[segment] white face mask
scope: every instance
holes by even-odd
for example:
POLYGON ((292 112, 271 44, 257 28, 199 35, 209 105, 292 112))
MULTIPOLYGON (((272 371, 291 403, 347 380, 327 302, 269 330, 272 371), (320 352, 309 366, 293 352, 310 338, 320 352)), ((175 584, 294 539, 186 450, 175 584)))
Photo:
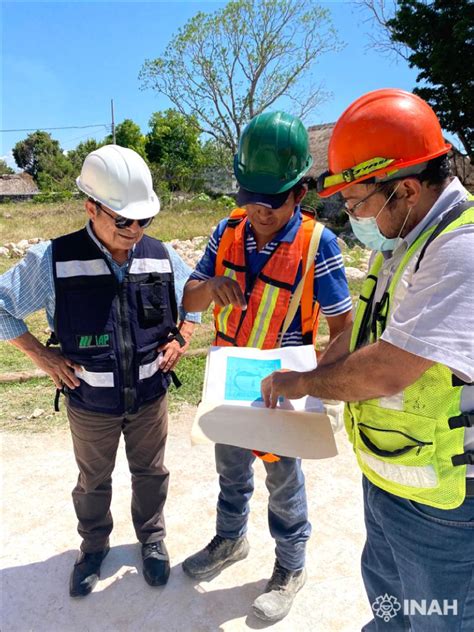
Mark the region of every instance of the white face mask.
POLYGON ((357 238, 370 249, 380 251, 393 251, 398 245, 400 240, 400 236, 405 226, 412 209, 412 207, 409 207, 407 214, 397 237, 393 238, 388 238, 381 232, 376 220, 387 205, 400 186, 400 182, 387 199, 375 217, 359 218, 349 216, 351 226, 354 233, 357 238))

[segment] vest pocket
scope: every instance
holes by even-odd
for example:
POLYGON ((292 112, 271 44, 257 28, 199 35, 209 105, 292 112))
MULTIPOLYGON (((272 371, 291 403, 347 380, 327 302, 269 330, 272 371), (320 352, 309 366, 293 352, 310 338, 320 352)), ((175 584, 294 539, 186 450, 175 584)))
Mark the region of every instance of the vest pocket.
POLYGON ((141 283, 137 291, 138 317, 140 326, 144 328, 158 325, 163 323, 170 309, 168 294, 168 285, 159 281, 149 283, 141 283))
POLYGON ((138 397, 145 401, 151 400, 160 396, 165 392, 171 381, 171 377, 161 372, 159 365, 162 357, 162 353, 157 351, 155 343, 152 349, 144 349, 137 353, 138 360, 137 391, 138 397))
POLYGON ((81 370, 76 371, 76 375, 80 381, 80 386, 75 389, 68 389, 68 394, 72 401, 81 407, 99 412, 104 411, 111 411, 118 408, 120 401, 118 375, 115 357, 111 353, 75 357, 74 361, 78 362, 81 366, 81 370))
POLYGON ((435 437, 436 420, 429 418, 411 414, 402 411, 386 410, 379 407, 364 403, 357 426, 357 433, 356 442, 359 449, 387 461, 400 461, 407 466, 414 465, 418 466, 431 463, 436 448, 435 437))

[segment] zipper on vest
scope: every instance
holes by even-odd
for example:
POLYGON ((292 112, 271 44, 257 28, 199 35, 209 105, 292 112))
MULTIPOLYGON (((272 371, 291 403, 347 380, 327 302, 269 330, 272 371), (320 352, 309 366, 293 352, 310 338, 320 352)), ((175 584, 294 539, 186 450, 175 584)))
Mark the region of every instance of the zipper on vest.
POLYGON ((402 431, 375 427, 364 423, 359 423, 358 426, 360 435, 365 445, 371 449, 377 454, 386 456, 403 454, 415 448, 417 456, 419 455, 423 447, 434 445, 431 441, 428 442, 420 440, 402 431), (360 429, 361 427, 380 432, 400 435, 413 442, 413 445, 403 446, 405 447, 395 450, 383 450, 377 447, 360 429))
POLYGON ((127 298, 128 280, 126 277, 122 283, 123 284, 119 284, 118 292, 119 308, 119 325, 118 340, 120 348, 121 368, 124 398, 124 408, 126 413, 133 413, 136 403, 136 391, 133 380, 134 378, 133 354, 132 350, 133 346, 128 317, 128 303, 127 298))

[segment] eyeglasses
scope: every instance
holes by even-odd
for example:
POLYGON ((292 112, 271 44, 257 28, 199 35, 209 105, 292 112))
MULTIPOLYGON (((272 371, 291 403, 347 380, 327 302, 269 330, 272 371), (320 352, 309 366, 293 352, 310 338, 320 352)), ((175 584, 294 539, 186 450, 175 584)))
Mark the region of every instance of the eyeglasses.
POLYGON ((94 202, 97 208, 101 210, 106 214, 113 219, 117 228, 121 229, 130 227, 136 220, 141 228, 145 228, 149 226, 152 222, 154 218, 152 217, 135 220, 134 219, 126 218, 122 216, 117 214, 113 215, 104 207, 98 202, 94 202))
POLYGON ((350 209, 347 201, 345 202, 343 206, 343 210, 351 217, 356 217, 356 209, 360 207, 362 205, 373 195, 378 192, 380 192, 380 188, 375 188, 374 190, 361 200, 353 205, 350 209))

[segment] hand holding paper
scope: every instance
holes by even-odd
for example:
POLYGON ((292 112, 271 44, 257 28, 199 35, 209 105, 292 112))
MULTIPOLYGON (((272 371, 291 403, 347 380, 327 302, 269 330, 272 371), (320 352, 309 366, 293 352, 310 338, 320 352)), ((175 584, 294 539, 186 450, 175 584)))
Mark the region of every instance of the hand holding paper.
POLYGON ((276 408, 280 396, 289 399, 299 399, 307 395, 301 380, 302 373, 295 371, 291 371, 287 369, 282 369, 273 373, 262 380, 261 387, 262 396, 267 408, 276 408))
POLYGON ((264 351, 246 347, 214 347, 209 351, 202 401, 198 408, 192 431, 193 444, 211 442, 220 443, 277 454, 283 456, 317 459, 335 456, 337 452, 330 421, 320 400, 312 397, 303 397, 301 393, 279 391, 288 398, 279 400, 275 393, 274 409, 267 408, 261 396, 261 384, 271 377, 280 381, 297 376, 316 367, 316 356, 312 345, 297 347, 288 347, 264 351))

